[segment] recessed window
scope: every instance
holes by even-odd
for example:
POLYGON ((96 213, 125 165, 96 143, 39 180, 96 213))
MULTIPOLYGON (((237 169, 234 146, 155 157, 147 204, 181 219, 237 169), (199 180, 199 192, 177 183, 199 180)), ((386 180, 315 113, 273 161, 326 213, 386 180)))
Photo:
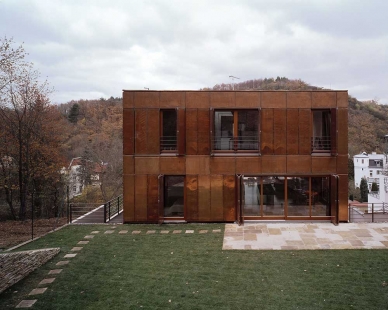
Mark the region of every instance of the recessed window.
POLYGON ((331 115, 330 110, 319 110, 317 111, 313 111, 313 127, 312 148, 313 152, 316 151, 331 151, 331 115))
POLYGON ((253 151, 257 152, 259 148, 259 135, 258 137, 259 129, 259 110, 218 110, 214 112, 214 119, 213 150, 218 151, 238 151, 242 150, 249 151, 253 151))
POLYGON ((161 110, 161 130, 160 145, 161 151, 173 151, 177 150, 177 114, 176 110, 170 109, 172 110, 161 110))

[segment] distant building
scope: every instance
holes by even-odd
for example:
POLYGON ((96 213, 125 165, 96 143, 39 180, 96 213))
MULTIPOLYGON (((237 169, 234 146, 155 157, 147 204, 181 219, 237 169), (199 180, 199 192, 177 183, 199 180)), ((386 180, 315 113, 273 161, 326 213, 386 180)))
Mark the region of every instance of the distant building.
POLYGON ((106 165, 105 163, 98 164, 91 161, 87 161, 88 164, 90 164, 88 172, 85 166, 85 161, 81 157, 77 157, 72 159, 67 169, 63 168, 62 171, 66 174, 68 179, 69 193, 69 198, 71 199, 76 196, 81 195, 86 184, 87 174, 90 174, 88 178, 91 185, 94 186, 100 186, 100 176, 104 169, 106 165))
POLYGON ((367 180, 369 191, 372 187, 372 183, 379 183, 379 177, 382 173, 384 168, 387 164, 387 155, 383 154, 377 154, 376 152, 372 152, 372 154, 368 154, 364 151, 363 153, 353 156, 354 166, 354 178, 355 188, 360 187, 361 179, 364 178, 367 180))

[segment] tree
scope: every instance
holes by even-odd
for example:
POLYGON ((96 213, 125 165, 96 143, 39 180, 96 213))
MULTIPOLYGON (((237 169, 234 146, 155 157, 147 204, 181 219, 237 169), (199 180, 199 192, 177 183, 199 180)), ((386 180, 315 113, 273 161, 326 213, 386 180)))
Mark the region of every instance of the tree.
POLYGON ((51 107, 48 95, 52 92, 47 81, 39 82, 39 72, 33 69, 33 65, 24 61, 25 52, 22 47, 12 49, 13 40, 4 39, 0 45, 1 64, 0 71, 1 82, 0 103, 0 122, 1 126, 0 147, 1 168, 0 172, 1 184, 5 192, 7 202, 13 217, 15 217, 14 202, 19 206, 18 219, 25 219, 29 199, 33 204, 32 197, 38 198, 38 204, 44 190, 53 186, 59 186, 60 180, 60 170, 62 163, 59 146, 60 118, 59 112, 51 107))
POLYGON ((71 123, 76 124, 78 120, 79 114, 79 110, 80 108, 78 104, 76 102, 72 107, 69 113, 68 118, 68 119, 71 123))
POLYGON ((365 178, 362 178, 360 184, 360 190, 361 198, 361 202, 367 202, 368 200, 368 186, 367 182, 365 178))
POLYGON ((378 186, 376 182, 373 182, 371 187, 371 191, 374 192, 378 192, 379 191, 378 186))
POLYGON ((352 158, 348 158, 348 176, 349 180, 354 180, 354 163, 352 158))

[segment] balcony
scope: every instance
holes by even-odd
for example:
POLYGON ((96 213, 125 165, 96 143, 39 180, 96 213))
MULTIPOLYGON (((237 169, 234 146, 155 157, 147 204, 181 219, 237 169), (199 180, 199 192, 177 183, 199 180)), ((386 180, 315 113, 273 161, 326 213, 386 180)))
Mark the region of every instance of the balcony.
POLYGON ((376 198, 376 199, 380 199, 379 192, 380 191, 372 191, 374 192, 370 191, 369 194, 370 196, 376 198))
POLYGON ((331 141, 330 136, 316 136, 312 138, 311 139, 311 143, 312 151, 330 151, 331 149, 331 141))
POLYGON ((217 136, 212 140, 213 150, 217 151, 224 150, 232 151, 245 150, 258 151, 258 138, 253 136, 226 137, 221 137, 217 136))
POLYGON ((177 137, 175 136, 162 136, 160 139, 160 147, 161 151, 172 151, 177 150, 177 137))
POLYGON ((374 178, 368 177, 367 180, 368 183, 377 183, 378 185, 379 181, 379 178, 374 178))

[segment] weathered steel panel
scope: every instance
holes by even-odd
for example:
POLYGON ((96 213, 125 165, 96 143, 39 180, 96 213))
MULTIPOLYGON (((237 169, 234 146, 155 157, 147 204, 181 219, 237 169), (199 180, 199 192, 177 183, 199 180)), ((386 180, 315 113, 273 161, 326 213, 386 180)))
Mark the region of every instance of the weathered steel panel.
POLYGON ((134 104, 135 108, 159 108, 159 100, 160 92, 156 91, 142 91, 140 92, 135 92, 134 95, 134 104))
POLYGON ((261 95, 261 107, 264 108, 286 108, 286 92, 277 92, 274 91, 270 92, 262 92, 261 95))
POLYGON ((210 95, 210 107, 217 108, 231 108, 235 107, 235 92, 229 92, 219 91, 217 92, 211 92, 210 95))
POLYGON ((198 176, 194 175, 186 175, 186 220, 189 221, 197 221, 198 219, 198 176))
POLYGON ((158 175, 148 175, 148 185, 147 192, 148 190, 147 205, 147 217, 149 222, 158 222, 159 217, 158 190, 158 175))
POLYGON ((198 178, 198 220, 201 221, 211 221, 211 200, 210 198, 211 194, 211 190, 210 175, 199 175, 198 178))
POLYGON ((316 174, 321 173, 328 174, 332 174, 336 173, 336 162, 337 158, 336 157, 328 156, 329 157, 324 156, 320 156, 314 157, 313 155, 312 160, 312 173, 316 174))
POLYGON ((310 155, 312 150, 311 147, 312 130, 311 127, 311 109, 299 109, 299 154, 302 155, 310 155))
POLYGON ((226 221, 231 222, 236 220, 236 216, 235 185, 235 176, 233 175, 225 175, 223 179, 223 211, 224 221, 226 221))
POLYGON ((273 131, 274 131, 273 125, 274 127, 273 114, 273 109, 262 109, 261 112, 261 139, 260 137, 261 143, 261 153, 264 155, 272 155, 274 152, 273 139, 274 141, 274 135, 273 131))
POLYGON ((212 175, 210 176, 211 182, 211 221, 223 221, 223 176, 221 175, 212 175))
POLYGON ((147 154, 148 150, 147 149, 147 109, 137 109, 135 112, 135 154, 147 154))
POLYGON ((211 157, 210 160, 210 170, 211 174, 234 174, 235 172, 235 158, 233 157, 211 157))
POLYGON ((210 174, 210 158, 209 156, 205 156, 201 155, 203 156, 186 156, 186 173, 189 174, 199 174, 206 175, 210 174))
POLYGON ((339 156, 340 155, 347 155, 348 153, 348 109, 346 108, 339 108, 337 111, 337 129, 338 127, 337 144, 338 148, 337 148, 339 156))
POLYGON ((160 172, 161 174, 172 175, 184 175, 186 172, 186 161, 185 157, 169 157, 165 156, 167 157, 160 157, 160 172))
POLYGON ((126 109, 133 108, 134 106, 134 92, 128 91, 123 91, 123 108, 126 109))
POLYGON ((251 157, 236 157, 235 162, 236 160, 236 169, 235 173, 238 174, 261 174, 262 170, 261 161, 262 163, 262 157, 253 156, 251 157))
POLYGON ((124 109, 123 112, 123 154, 126 155, 130 155, 134 154, 134 149, 135 127, 135 118, 134 116, 135 114, 133 109, 124 109))
POLYGON ((135 211, 134 213, 135 207, 135 194, 134 196, 135 187, 134 182, 135 184, 135 176, 133 175, 124 175, 123 178, 123 201, 124 205, 123 212, 123 219, 124 223, 126 222, 130 222, 135 221, 135 211))
POLYGON ((210 131, 210 113, 209 109, 198 109, 197 113, 198 117, 197 116, 198 126, 197 125, 198 133, 198 137, 197 135, 198 143, 198 150, 197 148, 198 155, 209 155, 210 153, 210 136, 211 138, 210 131))
POLYGON ((239 108, 258 108, 261 106, 260 97, 260 92, 236 92, 236 107, 239 108))
POLYGON ((147 205, 147 193, 148 195, 147 188, 147 175, 136 175, 135 178, 135 219, 136 221, 145 222, 147 221, 147 212, 148 214, 147 205))
POLYGON ((297 109, 287 109, 287 154, 290 155, 297 155, 299 151, 299 110, 297 109))
POLYGON ((185 92, 175 91, 164 91, 160 92, 160 107, 161 109, 170 108, 185 107, 185 92))
POLYGON ((262 173, 265 174, 269 175, 276 174, 285 174, 286 172, 286 156, 276 155, 278 156, 273 155, 275 156, 263 156, 262 159, 262 173))
POLYGON ((288 155, 287 158, 287 173, 289 174, 293 174, 298 175, 307 174, 307 175, 311 174, 311 156, 309 155, 288 155))
POLYGON ((135 173, 134 164, 134 157, 132 156, 123 156, 123 174, 133 174, 135 173))
POLYGON ((287 92, 287 108, 293 108, 291 109, 298 108, 306 108, 311 109, 312 101, 311 93, 312 92, 309 91, 305 92, 287 92))
POLYGON ((274 109, 274 116, 273 120, 274 124, 274 154, 277 155, 285 155, 286 153, 287 132, 286 123, 287 125, 286 109, 274 109))
POLYGON ((159 172, 159 163, 160 157, 135 157, 135 174, 158 174, 159 172))
POLYGON ((339 187, 338 191, 339 207, 339 221, 342 221, 347 222, 348 220, 348 174, 339 174, 339 187))
POLYGON ((186 108, 209 108, 210 104, 210 93, 205 91, 206 92, 199 92, 195 91, 195 92, 188 91, 187 93, 186 91, 186 108))
POLYGON ((148 109, 147 114, 147 144, 148 154, 160 154, 160 111, 157 109, 148 109))
POLYGON ((312 92, 312 108, 335 108, 337 107, 336 96, 336 92, 332 91, 316 91, 312 92))
POLYGON ((198 151, 198 134, 197 109, 186 109, 186 155, 196 155, 198 151))

